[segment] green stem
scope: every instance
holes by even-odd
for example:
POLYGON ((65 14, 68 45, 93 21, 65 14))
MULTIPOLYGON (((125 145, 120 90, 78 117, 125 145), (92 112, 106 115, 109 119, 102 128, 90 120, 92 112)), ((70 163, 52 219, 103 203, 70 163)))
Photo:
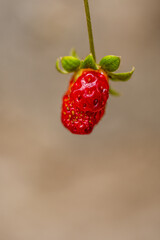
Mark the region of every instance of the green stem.
POLYGON ((94 42, 93 38, 92 27, 90 13, 88 0, 84 0, 84 2, 86 17, 88 30, 89 42, 90 46, 90 50, 92 54, 95 61, 96 61, 95 51, 94 46, 94 42))

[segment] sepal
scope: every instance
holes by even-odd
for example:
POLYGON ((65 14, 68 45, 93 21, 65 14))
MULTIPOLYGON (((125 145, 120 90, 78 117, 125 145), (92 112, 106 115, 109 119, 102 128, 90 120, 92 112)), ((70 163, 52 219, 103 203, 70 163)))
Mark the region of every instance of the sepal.
POLYGON ((70 52, 70 56, 71 56, 75 57, 79 59, 79 57, 75 49, 73 47, 70 52))
POLYGON ((120 96, 121 94, 115 90, 110 87, 109 90, 109 94, 113 95, 114 96, 120 96))
POLYGON ((80 69, 84 69, 89 68, 96 70, 98 70, 98 67, 94 59, 92 54, 90 53, 85 59, 81 61, 80 69))
POLYGON ((111 73, 109 72, 108 74, 109 78, 113 81, 128 81, 131 77, 135 69, 134 66, 130 72, 120 73, 111 73))
POLYGON ((56 61, 56 67, 57 71, 58 71, 63 74, 68 74, 68 72, 64 70, 63 71, 60 67, 60 64, 61 58, 58 58, 56 61))
POLYGON ((64 56, 66 57, 62 57, 61 62, 62 66, 66 72, 67 71, 68 73, 72 72, 75 72, 79 67, 81 62, 78 58, 71 56, 64 56))
POLYGON ((103 57, 100 62, 99 64, 104 71, 108 72, 112 72, 116 71, 119 67, 120 63, 120 59, 121 61, 120 57, 112 55, 108 55, 108 56, 103 57))

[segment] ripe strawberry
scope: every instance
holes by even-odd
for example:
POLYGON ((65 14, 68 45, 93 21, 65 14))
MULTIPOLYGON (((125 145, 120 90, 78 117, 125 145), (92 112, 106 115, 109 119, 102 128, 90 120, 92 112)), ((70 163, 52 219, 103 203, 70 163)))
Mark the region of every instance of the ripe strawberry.
POLYGON ((95 58, 91 52, 84 60, 80 60, 73 51, 71 56, 66 56, 58 58, 56 62, 56 67, 59 72, 64 74, 69 73, 74 73, 70 81, 68 89, 63 98, 63 102, 61 116, 61 120, 64 126, 74 134, 87 134, 91 133, 94 127, 100 120, 104 114, 106 105, 109 95, 109 93, 113 95, 118 96, 119 94, 109 86, 109 78, 114 81, 126 81, 130 79, 134 71, 134 67, 131 72, 119 73, 112 73, 117 70, 120 64, 120 57, 109 55, 102 58, 98 65, 95 60, 95 58))
POLYGON ((81 60, 74 49, 72 49, 70 55, 68 56, 59 57, 56 62, 56 68, 60 73, 65 74, 70 73, 74 73, 69 85, 68 89, 63 98, 63 101, 61 117, 62 122, 66 128, 68 128, 72 133, 79 134, 88 134, 92 131, 94 126, 98 123, 104 114, 107 101, 110 94, 116 96, 120 94, 109 86, 109 78, 114 81, 128 81, 131 77, 135 69, 134 66, 130 72, 120 73, 113 73, 118 70, 121 61, 121 57, 113 55, 109 55, 105 56, 101 59, 99 63, 96 62, 96 57, 95 53, 93 37, 92 32, 92 26, 90 17, 90 13, 88 0, 84 0, 85 9, 90 47, 90 52, 88 56, 81 60))
POLYGON ((88 111, 95 112, 99 111, 104 108, 106 103, 109 96, 109 87, 107 74, 103 72, 105 71, 99 70, 87 69, 83 69, 83 70, 79 77, 74 82, 73 78, 72 81, 70 85, 70 98, 75 101, 75 106, 76 106, 82 111, 88 111))
POLYGON ((74 105, 74 100, 71 100, 69 95, 65 94, 63 98, 62 111, 61 116, 61 120, 64 126, 72 132, 72 133, 77 134, 88 134, 92 132, 93 128, 99 121, 103 115, 104 113, 104 109, 100 111, 96 112, 91 112, 87 111, 87 112, 82 111, 74 105))

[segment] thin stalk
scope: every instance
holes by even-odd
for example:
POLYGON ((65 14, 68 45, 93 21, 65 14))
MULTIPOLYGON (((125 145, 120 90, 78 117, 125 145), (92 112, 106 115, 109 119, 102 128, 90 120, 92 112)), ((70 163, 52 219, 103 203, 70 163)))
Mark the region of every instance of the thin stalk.
POLYGON ((92 29, 92 27, 90 13, 88 0, 84 0, 84 3, 86 16, 88 31, 89 41, 90 47, 90 51, 92 54, 95 61, 96 61, 95 51, 94 44, 92 29))

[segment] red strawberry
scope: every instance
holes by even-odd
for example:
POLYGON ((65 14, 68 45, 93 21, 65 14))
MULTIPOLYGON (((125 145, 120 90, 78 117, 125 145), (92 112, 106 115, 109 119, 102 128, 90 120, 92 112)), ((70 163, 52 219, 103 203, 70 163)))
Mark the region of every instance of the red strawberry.
POLYGON ((70 98, 75 101, 75 105, 82 111, 89 111, 96 112, 104 108, 106 103, 109 96, 109 90, 108 77, 106 73, 105 73, 101 70, 85 69, 77 79, 78 80, 71 80, 73 81, 70 88, 70 98))
POLYGON ((64 95, 63 100, 62 111, 61 118, 63 125, 73 133, 78 134, 87 134, 91 133, 95 124, 97 124, 103 115, 104 114, 104 110, 102 110, 98 112, 91 112, 87 111, 87 112, 82 111, 74 105, 74 99, 72 102, 69 96, 68 94, 64 95))

